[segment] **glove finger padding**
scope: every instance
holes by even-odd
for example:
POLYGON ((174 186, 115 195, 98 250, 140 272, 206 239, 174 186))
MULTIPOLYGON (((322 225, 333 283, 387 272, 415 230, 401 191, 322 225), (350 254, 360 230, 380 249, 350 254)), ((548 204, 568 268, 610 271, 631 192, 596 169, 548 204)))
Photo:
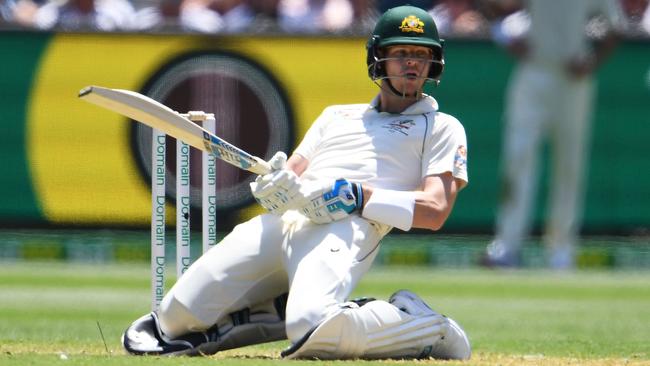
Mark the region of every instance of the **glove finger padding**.
POLYGON ((251 183, 250 185, 253 196, 257 198, 263 197, 270 194, 266 191, 270 188, 269 184, 274 180, 278 181, 287 177, 282 175, 281 175, 286 165, 287 157, 285 153, 281 151, 277 151, 274 155, 268 162, 272 169, 272 172, 264 175, 257 175, 255 182, 251 183))
POLYGON ((278 190, 282 189, 287 190, 291 190, 298 185, 298 177, 292 171, 284 170, 279 170, 262 176, 258 176, 255 182, 251 183, 251 189, 252 193, 255 198, 264 198, 273 194, 278 190))
POLYGON ((271 213, 280 214, 293 207, 297 207, 296 201, 300 187, 299 179, 293 172, 284 170, 261 177, 258 181, 251 183, 251 189, 256 200, 271 213))
POLYGON ((333 183, 312 187, 309 193, 303 194, 304 201, 299 210, 314 223, 322 224, 340 220, 348 216, 355 211, 361 208, 363 201, 362 187, 360 183, 352 183, 345 179, 338 179, 333 183))
POLYGON ((270 181, 265 187, 262 187, 262 194, 256 196, 257 199, 262 200, 266 200, 278 203, 276 204, 288 205, 293 202, 300 189, 300 184, 296 175, 292 172, 285 171, 279 179, 270 181))
POLYGON ((268 161, 274 170, 270 173, 258 176, 254 182, 250 183, 251 192, 258 203, 270 212, 276 214, 281 214, 291 207, 300 189, 300 184, 299 179, 293 171, 283 169, 285 168, 287 157, 283 152, 278 152, 268 161))
POLYGON ((266 191, 269 187, 266 186, 274 179, 278 179, 280 177, 276 177, 278 173, 282 172, 287 163, 287 154, 281 151, 277 151, 273 156, 268 162, 272 169, 274 170, 269 173, 262 175, 258 175, 254 182, 250 184, 251 188, 251 191, 255 197, 262 197, 268 194, 266 191))
POLYGON ((274 155, 268 162, 270 166, 271 166, 273 170, 280 170, 284 168, 286 164, 287 159, 287 155, 283 152, 279 151, 274 154, 274 155))

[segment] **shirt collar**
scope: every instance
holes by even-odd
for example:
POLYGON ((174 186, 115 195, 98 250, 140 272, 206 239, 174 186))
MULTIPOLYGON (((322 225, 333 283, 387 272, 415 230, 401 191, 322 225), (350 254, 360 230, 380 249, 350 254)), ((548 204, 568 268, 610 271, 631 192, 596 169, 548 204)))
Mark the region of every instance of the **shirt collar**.
MULTIPOLYGON (((423 98, 408 107, 399 114, 404 115, 414 115, 428 113, 437 111, 439 107, 437 101, 433 97, 423 93, 423 98)), ((370 109, 376 110, 376 108, 379 103, 379 95, 377 95, 371 102, 369 106, 370 109)))

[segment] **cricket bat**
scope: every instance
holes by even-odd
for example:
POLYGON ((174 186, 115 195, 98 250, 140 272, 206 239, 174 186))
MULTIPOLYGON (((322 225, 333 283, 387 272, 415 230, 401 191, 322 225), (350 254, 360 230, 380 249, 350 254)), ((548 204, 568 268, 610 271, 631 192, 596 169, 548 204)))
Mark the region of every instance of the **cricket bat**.
POLYGON ((79 93, 79 98, 140 122, 159 130, 202 151, 210 152, 218 158, 239 168, 261 175, 269 173, 272 169, 267 162, 242 150, 199 126, 168 107, 142 94, 132 91, 120 89, 114 89, 96 86, 89 86, 82 89, 79 93))

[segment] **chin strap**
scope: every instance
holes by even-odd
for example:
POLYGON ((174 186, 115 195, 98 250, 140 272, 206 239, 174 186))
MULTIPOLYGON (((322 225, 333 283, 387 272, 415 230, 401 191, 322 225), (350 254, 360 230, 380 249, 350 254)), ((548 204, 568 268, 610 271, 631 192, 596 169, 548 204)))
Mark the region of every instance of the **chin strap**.
POLYGON ((422 90, 410 95, 400 91, 395 88, 392 84, 390 78, 386 77, 380 77, 382 78, 373 79, 373 83, 374 83, 381 89, 387 90, 382 86, 384 85, 377 82, 378 79, 384 81, 388 88, 386 89, 394 95, 401 98, 406 99, 420 99, 422 95, 422 90))

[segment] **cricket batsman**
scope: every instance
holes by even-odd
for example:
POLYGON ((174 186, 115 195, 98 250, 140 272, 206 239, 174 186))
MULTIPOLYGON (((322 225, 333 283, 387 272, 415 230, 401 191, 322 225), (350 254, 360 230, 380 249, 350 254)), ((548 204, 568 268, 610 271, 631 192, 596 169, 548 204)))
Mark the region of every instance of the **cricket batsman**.
POLYGON ((410 6, 401 6, 389 10, 381 16, 367 44, 368 75, 379 87, 379 95, 368 104, 337 105, 326 108, 313 124, 289 159, 281 152, 268 161, 275 170, 257 178, 251 185, 253 195, 268 212, 239 225, 218 244, 196 261, 177 282, 162 301, 159 309, 134 321, 123 334, 123 344, 127 352, 138 355, 196 355, 288 338, 292 345, 281 353, 284 358, 333 359, 418 359, 422 358, 469 359, 471 352, 469 339, 458 323, 432 309, 414 293, 404 290, 395 292, 388 301, 371 299, 349 300, 350 295, 377 255, 381 239, 394 227, 407 231, 413 228, 439 229, 449 216, 459 191, 467 184, 467 146, 464 128, 456 118, 438 111, 438 101, 422 92, 426 82, 438 83, 444 68, 443 45, 432 17, 424 10, 410 6))

